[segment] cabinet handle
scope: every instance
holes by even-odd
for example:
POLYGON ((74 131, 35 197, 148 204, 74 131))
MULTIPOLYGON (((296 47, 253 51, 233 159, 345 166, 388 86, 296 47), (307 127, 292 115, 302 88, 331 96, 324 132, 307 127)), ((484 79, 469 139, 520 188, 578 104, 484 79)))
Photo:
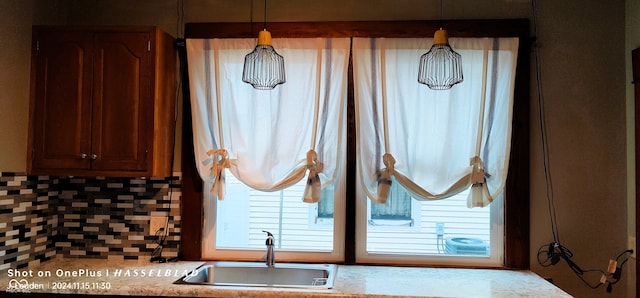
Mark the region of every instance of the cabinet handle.
POLYGON ((88 155, 84 153, 81 153, 80 156, 81 159, 86 159, 88 155))
POLYGON ((93 160, 96 160, 98 156, 95 154, 93 154, 89 157, 93 160))

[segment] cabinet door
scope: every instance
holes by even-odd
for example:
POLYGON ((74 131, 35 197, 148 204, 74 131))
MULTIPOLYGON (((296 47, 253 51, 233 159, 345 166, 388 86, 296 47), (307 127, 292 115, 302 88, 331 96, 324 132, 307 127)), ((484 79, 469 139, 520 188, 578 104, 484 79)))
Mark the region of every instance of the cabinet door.
POLYGON ((79 32, 46 32, 36 34, 34 97, 33 130, 32 167, 36 169, 88 169, 90 165, 88 156, 90 152, 91 118, 91 106, 92 44, 92 39, 90 34, 79 32))
POLYGON ((146 170, 147 164, 147 155, 153 135, 153 105, 152 82, 153 78, 152 57, 149 44, 150 38, 150 33, 128 32, 109 32, 95 34, 93 110, 92 149, 92 170, 109 170, 142 171, 146 170))

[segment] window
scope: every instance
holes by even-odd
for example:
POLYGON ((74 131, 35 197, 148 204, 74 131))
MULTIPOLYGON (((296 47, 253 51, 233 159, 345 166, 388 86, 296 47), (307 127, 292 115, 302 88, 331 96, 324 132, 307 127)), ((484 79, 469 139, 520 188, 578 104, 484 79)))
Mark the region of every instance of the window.
POLYGON ((333 225, 334 212, 335 204, 334 206, 335 188, 333 185, 328 185, 321 190, 321 200, 315 204, 309 207, 311 213, 310 218, 314 218, 314 224, 323 225, 333 225))
MULTIPOLYGON (((391 188, 391 193, 389 198, 385 204, 369 204, 369 224, 374 226, 395 225, 402 225, 413 226, 413 218, 418 218, 419 214, 412 214, 412 201, 410 196, 401 186, 394 184, 391 188)), ((333 219, 334 213, 333 195, 334 189, 333 184, 322 189, 322 200, 317 203, 317 205, 312 206, 317 220, 333 219)), ((414 211, 417 208, 413 207, 414 211)))
MULTIPOLYGON (((442 256, 446 254, 459 256, 464 254, 455 249, 456 244, 453 239, 466 239, 465 242, 476 238, 482 245, 482 254, 486 256, 489 251, 486 247, 490 242, 490 231, 491 227, 490 208, 479 208, 469 209, 466 205, 466 197, 469 193, 465 191, 449 199, 434 201, 422 201, 412 200, 418 210, 415 222, 410 227, 409 222, 403 222, 396 224, 391 223, 381 224, 369 221, 367 228, 367 244, 368 252, 373 253, 425 255, 442 256)), ((378 205, 368 202, 372 206, 378 205)))
MULTIPOLYGON (((526 268, 526 264, 521 262, 528 260, 527 254, 528 240, 527 242, 528 225, 522 225, 528 222, 526 208, 528 204, 528 187, 526 183, 528 170, 527 163, 527 150, 528 132, 526 124, 528 120, 528 113, 526 112, 528 89, 516 89, 516 98, 520 98, 520 108, 515 108, 516 119, 513 121, 521 124, 513 127, 517 130, 517 137, 513 139, 515 153, 513 156, 513 161, 510 167, 515 166, 517 170, 509 172, 511 181, 521 181, 517 184, 511 183, 507 195, 511 197, 517 197, 517 200, 511 200, 509 205, 506 205, 507 211, 505 214, 511 224, 505 228, 504 233, 498 231, 499 234, 506 235, 507 245, 505 253, 506 257, 505 265, 512 268, 526 268), (525 236, 517 239, 518 235, 525 236)), ((357 184, 354 175, 355 164, 347 161, 346 175, 347 183, 347 188, 352 190, 347 190, 347 200, 340 204, 347 204, 347 211, 352 210, 357 210, 359 215, 355 216, 349 213, 346 219, 346 232, 344 236, 346 248, 345 262, 350 263, 354 261, 353 249, 358 243, 362 243, 362 239, 355 240, 351 237, 354 225, 352 220, 367 221, 370 213, 360 211, 368 209, 361 206, 354 208, 356 206, 348 207, 354 203, 363 203, 370 204, 361 192, 353 190, 353 186, 357 184), (352 194, 358 194, 358 198, 351 197, 352 194)), ((527 33, 526 26, 520 19, 515 21, 498 21, 496 25, 491 22, 474 22, 473 27, 475 32, 480 32, 488 30, 495 32, 502 36, 520 36, 526 38, 527 33)), ((383 29, 383 35, 392 32, 391 35, 396 34, 400 28, 427 28, 424 30, 420 29, 410 33, 406 33, 405 36, 409 36, 416 33, 421 36, 430 36, 429 30, 432 26, 428 21, 426 26, 421 22, 416 22, 417 24, 410 26, 402 22, 396 24, 393 22, 381 22, 380 26, 375 28, 383 29)), ((443 238, 451 235, 455 227, 450 223, 440 221, 432 224, 430 230, 437 242, 441 246, 435 245, 437 255, 438 247, 442 251, 445 247, 445 242, 443 238)), ((326 32, 323 28, 327 26, 331 27, 334 24, 319 23, 321 24, 291 24, 298 27, 298 32, 305 31, 300 36, 312 36, 315 34, 325 34, 319 32, 326 32)), ((187 28, 187 36, 194 37, 204 37, 207 33, 202 32, 217 32, 221 34, 226 31, 224 24, 213 25, 216 29, 201 30, 198 25, 190 27, 188 23, 187 28), (222 26, 221 29, 216 26, 222 26)), ((505 206, 501 197, 497 197, 495 202, 491 204, 489 208, 471 209, 475 211, 478 210, 488 211, 489 217, 499 221, 503 213, 499 210, 505 206)), ((369 28, 365 29, 360 28, 358 24, 346 24, 347 29, 333 30, 329 30, 332 32, 339 32, 349 34, 356 31, 360 34, 364 32, 368 32, 369 28)), ((527 73, 526 68, 527 64, 526 55, 521 54, 518 59, 525 59, 518 62, 519 74, 527 73), (520 72, 523 68, 525 72, 520 72)), ((317 214, 319 218, 329 218, 327 213, 317 212, 322 203, 316 203, 317 210, 313 210, 313 207, 308 207, 309 214, 317 214)), ((419 202, 419 204, 446 202, 452 203, 454 198, 445 199, 447 200, 419 202)), ((412 199, 411 210, 412 214, 419 210, 425 210, 421 207, 416 208, 415 199, 412 199)), ((521 75, 519 80, 518 86, 526 86, 527 77, 521 75)), ((353 135, 348 137, 347 148, 353 148, 353 135)), ((285 35, 286 30, 271 28, 272 32, 276 32, 282 30, 280 34, 285 35)), ((359 258, 357 262, 373 262, 371 260, 359 258)), ((466 201, 464 193, 459 193, 462 202, 466 201)), ((188 187, 186 187, 183 196, 188 198, 188 187)), ((188 235, 183 235, 183 241, 188 242, 188 235)), ((189 220, 185 219, 184 226, 186 228, 188 224, 189 220)), ((242 32, 234 29, 226 32, 242 32)), ((349 123, 353 120, 352 116, 348 116, 349 123)), ((190 200, 186 199, 184 203, 191 204, 190 200)), ((348 155, 353 156, 350 149, 348 149, 348 155)), ((184 250, 191 249, 186 244, 184 250)), ((350 128, 349 132, 351 135, 354 131, 350 128)), ((412 259, 406 263, 415 263, 412 259)), ((245 36, 252 36, 248 31, 245 36)), ((197 221, 195 221, 195 226, 197 229, 197 221)), ((195 257, 200 256, 196 252, 195 257)), ((234 25, 230 25, 229 28, 234 27, 234 25)), ((256 255, 258 259, 262 256, 256 255)), ((344 26, 344 23, 337 26, 344 26)), ((187 179, 187 172, 184 179, 187 179)), ((192 250, 197 252, 197 248, 192 250)), ((185 252, 186 256, 190 252, 185 252)), ((204 192, 208 191, 206 187, 204 192)), ((339 205, 336 210, 340 209, 339 205)))
MULTIPOLYGON (((419 216, 413 226, 388 224, 384 225, 372 224, 370 220, 365 230, 366 240, 360 240, 367 244, 361 247, 359 259, 365 262, 405 263, 440 265, 469 264, 488 266, 500 266, 502 262, 502 241, 498 238, 503 232, 499 224, 501 219, 491 217, 501 213, 501 200, 493 202, 489 207, 469 209, 466 205, 468 190, 445 200, 429 201, 423 201, 411 200, 417 205, 419 216), (474 242, 473 248, 469 249, 469 241, 474 242), (492 257, 492 250, 499 253, 492 257)), ((376 204, 364 201, 370 205, 376 204)))
POLYGON ((187 45, 190 62, 190 84, 194 94, 192 98, 196 146, 196 157, 200 162, 199 172, 207 188, 211 189, 204 200, 205 224, 204 229, 203 254, 205 258, 259 258, 264 254, 265 230, 274 234, 280 260, 308 260, 314 258, 325 260, 343 260, 343 244, 344 200, 345 195, 343 166, 346 95, 346 78, 349 53, 349 39, 315 39, 273 39, 274 47, 284 56, 288 83, 271 91, 257 90, 235 79, 242 75, 244 57, 256 42, 252 39, 220 39, 188 40, 187 45), (321 212, 334 214, 334 221, 318 227, 310 215, 308 202, 317 202, 316 192, 333 201, 333 205, 323 205, 321 212), (324 193, 313 184, 308 176, 317 172, 317 178, 325 187, 324 193))
MULTIPOLYGON (((512 38, 486 38, 450 39, 450 43, 463 57, 464 82, 447 91, 431 90, 425 86, 416 84, 417 71, 416 64, 422 52, 430 47, 430 41, 423 38, 353 38, 354 84, 358 131, 358 164, 361 194, 372 201, 386 203, 387 208, 381 210, 373 204, 369 209, 371 214, 367 225, 361 224, 357 231, 360 259, 371 261, 393 261, 401 256, 417 262, 461 264, 460 255, 474 255, 466 261, 474 264, 502 266, 502 216, 491 217, 489 204, 500 196, 505 184, 511 144, 511 115, 518 41, 512 38), (420 225, 419 229, 407 231, 398 228, 386 230, 373 229, 374 216, 390 218, 411 217, 404 193, 410 193, 413 199, 423 201, 416 222, 420 225), (443 239, 450 253, 436 254, 436 226, 441 223, 456 236, 443 239), (468 221, 468 228, 457 231, 442 221, 430 222, 434 218, 446 216, 468 221), (454 204, 442 209, 457 198, 462 207, 485 207, 485 210, 461 209, 454 204), (467 247, 471 241, 483 249, 483 253, 472 254, 467 247)), ((357 210, 365 210, 361 203, 357 210)))
POLYGON ((399 184, 393 183, 390 188, 389 198, 387 200, 384 204, 369 204, 369 218, 368 223, 373 226, 396 225, 406 225, 413 226, 412 199, 408 192, 402 188, 399 184))
MULTIPOLYGON (((317 204, 309 204, 301 201, 306 181, 305 179, 285 189, 271 192, 258 191, 247 186, 228 173, 226 182, 228 199, 220 201, 210 200, 215 210, 215 244, 217 249, 222 250, 253 249, 260 251, 264 250, 266 235, 265 230, 271 232, 275 237, 275 249, 286 250, 329 252, 333 251, 333 204, 330 205, 331 221, 326 221, 319 225, 315 222, 315 215, 310 216, 309 209, 317 204)), ((323 189, 323 196, 321 201, 334 202, 334 191, 326 191, 335 189, 333 184, 323 189)))

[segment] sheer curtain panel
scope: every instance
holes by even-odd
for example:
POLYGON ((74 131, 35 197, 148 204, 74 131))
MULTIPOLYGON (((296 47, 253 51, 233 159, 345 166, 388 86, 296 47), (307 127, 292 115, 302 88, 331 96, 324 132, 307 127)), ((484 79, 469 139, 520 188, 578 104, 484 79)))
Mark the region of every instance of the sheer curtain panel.
POLYGON ((257 90, 242 82, 244 56, 255 46, 255 39, 187 39, 187 49, 193 121, 195 155, 198 165, 198 170, 204 182, 212 186, 212 194, 220 199, 224 198, 224 169, 228 169, 238 180, 255 189, 263 191, 277 191, 294 184, 307 176, 309 180, 304 200, 310 202, 318 201, 320 194, 320 185, 330 184, 338 174, 343 144, 344 122, 347 74, 350 40, 345 38, 341 39, 309 38, 283 39, 274 38, 273 44, 284 58, 287 83, 270 90, 257 90))
POLYGON ((353 38, 354 83, 357 124, 357 147, 358 179, 365 193, 374 202, 385 204, 391 183, 398 182, 417 200, 444 199, 472 187, 467 204, 469 207, 486 206, 503 191, 506 179, 510 149, 513 96, 518 43, 518 38, 450 38, 450 44, 462 57, 465 80, 448 91, 432 90, 416 81, 420 56, 431 46, 432 39, 394 38, 353 38))

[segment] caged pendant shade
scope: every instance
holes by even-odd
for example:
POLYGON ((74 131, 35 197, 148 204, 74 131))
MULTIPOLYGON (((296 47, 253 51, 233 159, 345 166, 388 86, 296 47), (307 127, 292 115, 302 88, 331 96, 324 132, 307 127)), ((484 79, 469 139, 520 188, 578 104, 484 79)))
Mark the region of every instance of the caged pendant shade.
POLYGON ((252 85, 254 89, 265 90, 269 90, 280 84, 285 83, 285 77, 284 58, 276 52, 272 45, 271 34, 266 29, 266 0, 264 2, 264 30, 259 33, 257 44, 253 51, 245 56, 242 81, 252 85))
POLYGON ((421 56, 420 61, 418 77, 418 82, 427 85, 430 89, 437 90, 445 90, 449 89, 454 85, 463 81, 462 65, 461 56, 450 47, 446 30, 440 29, 434 33, 434 43, 430 50, 421 56))
POLYGON ((243 75, 243 81, 252 85, 254 89, 267 90, 273 89, 276 85, 285 83, 284 58, 276 52, 271 44, 271 36, 268 30, 264 30, 259 33, 258 43, 253 51, 245 56, 243 75))

